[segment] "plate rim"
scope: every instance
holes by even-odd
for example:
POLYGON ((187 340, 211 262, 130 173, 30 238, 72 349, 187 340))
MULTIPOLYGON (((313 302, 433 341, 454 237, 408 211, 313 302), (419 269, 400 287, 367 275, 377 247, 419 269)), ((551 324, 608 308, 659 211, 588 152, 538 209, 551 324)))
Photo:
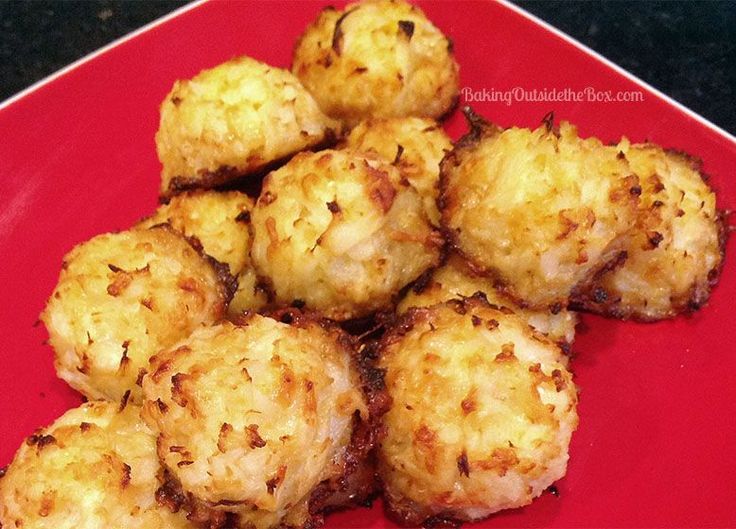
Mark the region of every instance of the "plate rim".
POLYGON ((210 0, 194 0, 118 38, 44 77, 0 102, 0 111, 3 111, 17 102, 89 62, 119 46, 144 34, 184 14, 201 6, 210 0))
POLYGON ((599 53, 566 33, 515 4, 510 0, 495 0, 506 8, 518 14, 568 43, 598 62, 606 66, 625 78, 650 92, 658 98, 719 135, 736 145, 736 137, 727 131, 673 98, 599 53))

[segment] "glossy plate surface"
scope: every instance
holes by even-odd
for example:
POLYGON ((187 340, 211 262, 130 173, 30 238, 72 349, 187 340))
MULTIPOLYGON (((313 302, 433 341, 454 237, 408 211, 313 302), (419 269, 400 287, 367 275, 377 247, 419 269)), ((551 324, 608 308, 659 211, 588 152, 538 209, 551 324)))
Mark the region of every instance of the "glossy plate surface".
MULTIPOLYGON (((79 396, 56 379, 44 328, 34 324, 58 278, 62 256, 78 243, 102 232, 123 229, 155 208, 159 168, 154 146, 159 104, 175 79, 188 76, 244 53, 277 66, 288 67, 294 40, 322 6, 317 3, 250 2, 211 2, 188 8, 31 90, 0 109, 0 221, 2 356, 0 379, 0 466, 8 463, 23 438, 81 401, 79 396)), ((558 484, 559 498, 547 493, 527 508, 494 516, 476 527, 736 527, 736 359, 734 309, 736 270, 733 239, 723 275, 709 306, 692 317, 650 325, 616 322, 586 315, 574 349, 577 355, 572 367, 581 390, 580 427, 573 439, 568 476, 558 484)), ((536 126, 547 112, 578 124, 582 135, 594 134, 609 142, 625 134, 634 141, 651 140, 701 157, 723 208, 736 207, 736 144, 733 139, 508 5, 482 2, 422 4, 429 17, 454 40, 464 88, 486 92, 485 101, 472 102, 478 112, 501 125, 536 126), (641 93, 644 99, 638 102, 552 101, 494 101, 493 91, 587 89, 641 93)), ((330 516, 327 527, 389 527, 378 502, 374 507, 330 516)), ((455 138, 465 129, 460 116, 455 114, 447 125, 455 138)))

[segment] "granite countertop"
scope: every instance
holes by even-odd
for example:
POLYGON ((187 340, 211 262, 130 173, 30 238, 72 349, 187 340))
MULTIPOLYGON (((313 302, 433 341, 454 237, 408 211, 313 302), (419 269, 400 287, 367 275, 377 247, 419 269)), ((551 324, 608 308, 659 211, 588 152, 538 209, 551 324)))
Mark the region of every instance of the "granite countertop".
MULTIPOLYGON (((733 109, 736 80, 736 3, 728 1, 693 2, 673 1, 622 1, 516 0, 517 4, 575 38, 730 132, 736 134, 736 113, 733 109)), ((0 101, 82 56, 186 3, 182 1, 87 0, 83 1, 32 1, 0 1, 0 80, 0 101)))

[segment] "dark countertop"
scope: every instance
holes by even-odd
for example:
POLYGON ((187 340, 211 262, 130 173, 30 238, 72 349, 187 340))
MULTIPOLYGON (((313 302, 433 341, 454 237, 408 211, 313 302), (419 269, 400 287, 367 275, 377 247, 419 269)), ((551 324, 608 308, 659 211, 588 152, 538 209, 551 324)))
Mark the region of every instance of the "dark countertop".
MULTIPOLYGON (((734 88, 736 84, 736 3, 728 1, 687 2, 681 1, 622 1, 516 0, 517 4, 575 38, 730 132, 736 134, 736 113, 734 109, 734 88)), ((0 0, 0 80, 0 101, 82 56, 186 3, 180 0, 154 1, 110 0, 58 1, 40 0, 34 1, 0 0)))

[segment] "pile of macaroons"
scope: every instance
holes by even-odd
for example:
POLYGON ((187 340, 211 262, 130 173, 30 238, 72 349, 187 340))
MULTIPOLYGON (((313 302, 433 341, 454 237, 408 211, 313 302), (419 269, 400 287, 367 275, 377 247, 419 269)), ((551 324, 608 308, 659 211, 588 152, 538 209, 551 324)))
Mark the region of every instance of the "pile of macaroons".
POLYGON ((458 70, 450 41, 416 8, 400 0, 378 0, 323 10, 296 43, 291 73, 243 56, 176 83, 163 102, 156 142, 162 166, 161 208, 126 231, 99 235, 73 249, 63 261, 59 282, 41 317, 48 330, 58 375, 90 400, 28 438, 0 479, 0 526, 31 528, 315 528, 331 510, 362 506, 380 494, 391 518, 410 526, 478 520, 500 510, 526 505, 566 473, 570 438, 577 425, 577 390, 568 363, 579 310, 644 322, 670 318, 703 306, 718 278, 725 248, 723 223, 712 192, 693 158, 648 143, 605 145, 595 138, 580 139, 574 126, 546 119, 538 129, 499 128, 465 108, 471 130, 454 145, 437 121, 453 110, 458 98, 458 70))

